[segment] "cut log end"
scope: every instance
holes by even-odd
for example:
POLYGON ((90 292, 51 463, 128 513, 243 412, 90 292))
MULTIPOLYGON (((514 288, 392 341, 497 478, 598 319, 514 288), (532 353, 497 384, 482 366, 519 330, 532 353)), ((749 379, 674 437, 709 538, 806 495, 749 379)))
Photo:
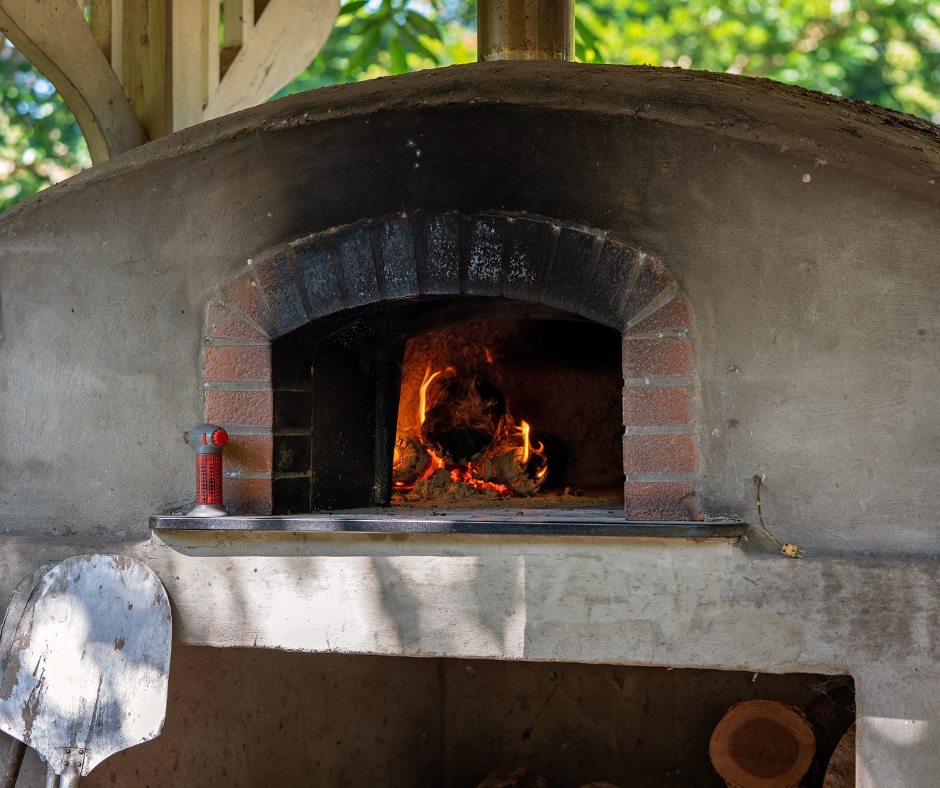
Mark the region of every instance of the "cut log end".
POLYGON ((752 700, 736 704, 729 709, 714 730, 710 743, 710 756, 713 766, 731 788, 796 788, 812 763, 816 745, 812 727, 799 710, 782 702, 770 700, 752 700))
POLYGON ((425 471, 430 463, 430 456, 418 438, 412 435, 399 435, 396 440, 395 451, 393 461, 393 482, 397 485, 412 486, 425 471))

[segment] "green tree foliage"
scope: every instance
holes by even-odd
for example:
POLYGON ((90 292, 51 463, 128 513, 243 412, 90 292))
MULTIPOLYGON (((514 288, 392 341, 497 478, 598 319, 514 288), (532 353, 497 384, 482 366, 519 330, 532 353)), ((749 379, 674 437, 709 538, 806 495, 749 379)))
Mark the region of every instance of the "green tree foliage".
POLYGON ((84 139, 74 117, 53 86, 0 34, 0 210, 91 165, 84 139))
POLYGON ((663 0, 593 0, 578 8, 602 42, 603 57, 609 62, 640 63, 729 72, 763 77, 881 105, 940 122, 940 0, 685 0, 676 3, 663 0))
MULTIPOLYGON (((760 76, 886 106, 940 122, 940 0, 577 0, 576 56, 584 62, 643 63, 760 76)), ((317 87, 475 60, 475 0, 353 0, 343 6, 336 27, 319 55, 278 97, 317 87)), ((0 38, 0 210, 90 164, 82 136, 70 112, 52 88, 8 42, 0 38)))

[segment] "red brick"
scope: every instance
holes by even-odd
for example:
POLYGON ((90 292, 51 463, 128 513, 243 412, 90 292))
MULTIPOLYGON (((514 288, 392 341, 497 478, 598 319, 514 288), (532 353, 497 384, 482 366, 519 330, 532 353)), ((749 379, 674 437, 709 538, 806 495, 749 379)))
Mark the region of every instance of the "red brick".
POLYGON ((246 274, 233 279, 222 287, 223 292, 228 299, 253 321, 258 324, 269 337, 276 335, 277 331, 261 302, 256 286, 251 277, 246 274))
POLYGON ((625 487, 625 514, 628 519, 645 520, 703 520, 704 516, 693 492, 693 485, 689 483, 659 482, 626 482, 625 487))
POLYGON ((231 435, 223 454, 223 473, 260 472, 273 472, 273 437, 269 435, 244 436, 240 435, 231 435))
POLYGON ((683 376, 688 374, 691 362, 691 348, 688 340, 681 338, 663 338, 661 339, 628 339, 623 342, 623 373, 626 378, 638 378, 658 376, 683 376))
POLYGON ((215 338, 255 341, 266 341, 267 338, 254 327, 219 304, 214 303, 209 306, 207 314, 207 336, 215 338))
POLYGON ((680 297, 671 301, 627 331, 625 335, 643 334, 674 330, 690 327, 693 322, 693 312, 691 304, 685 297, 680 297))
POLYGON ((649 388, 625 388, 623 396, 623 418, 625 426, 641 426, 686 425, 691 423, 687 389, 683 387, 653 387, 649 388))
POLYGON ((255 479, 223 478, 223 503, 231 514, 267 515, 271 513, 272 505, 271 487, 272 483, 270 479, 255 479))
POLYGON ((695 471, 696 461, 696 448, 694 436, 688 435, 633 435, 624 437, 624 473, 629 474, 662 473, 691 473, 695 471))
POLYGON ((207 421, 226 427, 235 426, 251 426, 270 427, 273 422, 273 395, 271 391, 251 392, 243 392, 233 391, 221 392, 207 391, 205 395, 206 417, 207 421))
POLYGON ((228 346, 207 347, 205 353, 205 381, 270 381, 271 374, 270 345, 232 345, 228 346))

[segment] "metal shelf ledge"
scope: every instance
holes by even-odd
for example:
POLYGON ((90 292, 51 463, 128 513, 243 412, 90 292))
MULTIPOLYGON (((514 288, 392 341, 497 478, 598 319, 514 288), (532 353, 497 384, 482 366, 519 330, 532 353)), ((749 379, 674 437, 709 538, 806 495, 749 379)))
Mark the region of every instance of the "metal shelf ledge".
POLYGON ((177 515, 154 516, 150 518, 150 527, 156 531, 202 531, 337 533, 452 534, 517 536, 582 536, 717 539, 737 538, 745 533, 748 523, 739 520, 695 521, 629 521, 606 510, 514 510, 510 512, 487 509, 408 509, 389 507, 384 508, 279 516, 233 516, 214 518, 202 518, 177 515))

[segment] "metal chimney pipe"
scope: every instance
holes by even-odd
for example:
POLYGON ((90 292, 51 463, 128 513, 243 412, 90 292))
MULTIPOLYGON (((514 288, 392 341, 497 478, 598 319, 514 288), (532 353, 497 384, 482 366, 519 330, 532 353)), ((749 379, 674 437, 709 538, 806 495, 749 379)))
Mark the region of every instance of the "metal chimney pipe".
POLYGON ((574 0, 478 0, 477 13, 478 61, 509 60, 574 60, 574 0))

